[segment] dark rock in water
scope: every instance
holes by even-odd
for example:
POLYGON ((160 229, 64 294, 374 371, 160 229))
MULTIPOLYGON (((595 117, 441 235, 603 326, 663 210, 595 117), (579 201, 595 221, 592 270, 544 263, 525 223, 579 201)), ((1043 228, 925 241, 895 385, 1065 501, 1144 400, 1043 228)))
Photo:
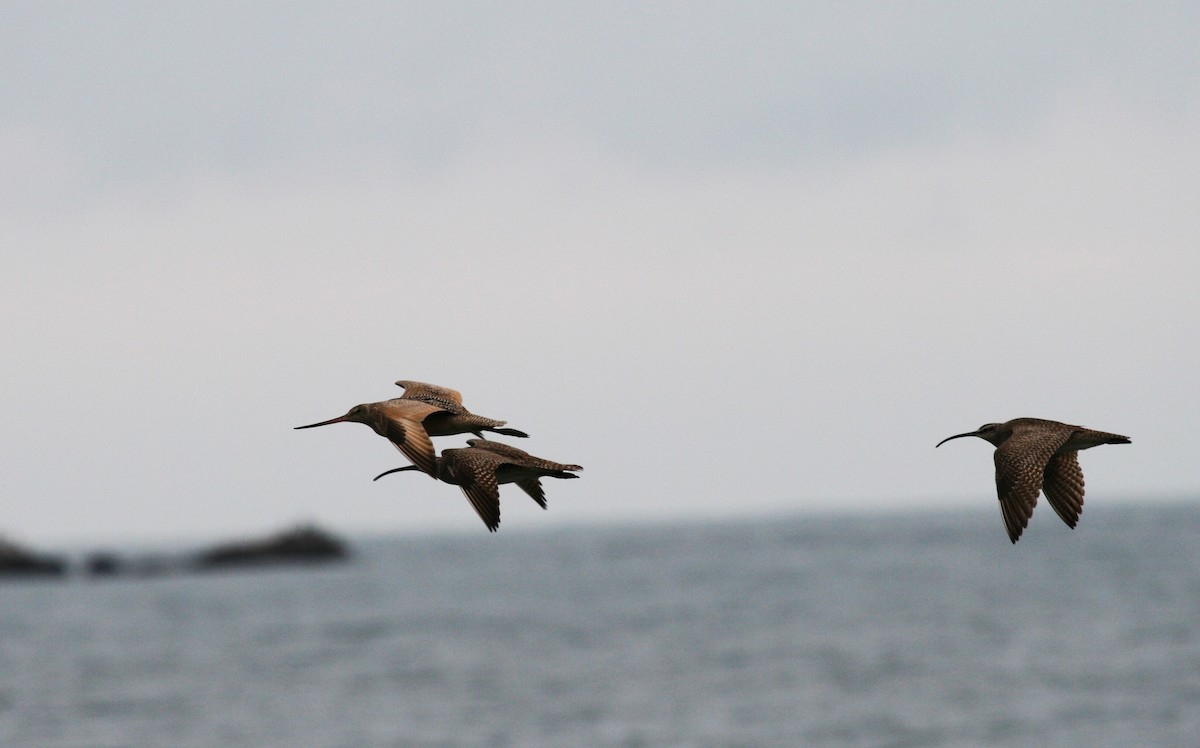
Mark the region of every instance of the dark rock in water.
POLYGON ((89 576, 96 577, 116 576, 123 571, 122 562, 116 554, 105 552, 97 552, 89 555, 85 562, 85 571, 89 576))
POLYGON ((302 526, 259 541, 223 544, 200 553, 196 559, 196 569, 203 570, 264 565, 341 561, 349 556, 347 545, 341 540, 326 532, 311 526, 302 526))
POLYGON ((37 554, 7 541, 0 540, 0 577, 25 576, 62 576, 66 574, 67 568, 67 563, 65 559, 57 556, 37 554))

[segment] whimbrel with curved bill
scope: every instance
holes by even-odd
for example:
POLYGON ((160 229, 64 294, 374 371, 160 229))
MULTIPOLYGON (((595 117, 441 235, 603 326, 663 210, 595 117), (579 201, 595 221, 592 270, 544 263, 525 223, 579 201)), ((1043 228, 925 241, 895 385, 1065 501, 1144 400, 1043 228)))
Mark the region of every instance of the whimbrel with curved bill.
POLYGON ((432 476, 436 470, 434 449, 430 437, 487 431, 511 435, 527 436, 522 432, 500 428, 506 422, 487 418, 466 412, 454 413, 441 406, 414 399, 396 398, 391 400, 356 405, 341 417, 294 428, 304 429, 344 422, 364 423, 393 443, 418 469, 432 476))
MULTIPOLYGON (((584 469, 578 465, 557 463, 533 456, 524 451, 509 445, 484 439, 470 439, 468 448, 445 449, 436 460, 437 467, 435 477, 444 482, 459 486, 489 530, 495 533, 500 521, 499 484, 515 483, 545 510, 548 504, 539 478, 548 477, 567 479, 579 478, 572 472, 584 469)), ((405 466, 382 472, 375 480, 391 473, 417 469, 417 466, 405 466)))
POLYGON ((1039 492, 1044 492, 1049 503, 1061 519, 1071 528, 1075 527, 1083 508, 1084 478, 1077 459, 1077 451, 1104 444, 1127 444, 1131 441, 1128 437, 1048 420, 1032 418, 1019 418, 1003 423, 988 423, 975 431, 951 436, 939 442, 936 446, 957 438, 976 436, 994 444, 995 477, 998 497, 1009 538, 1015 544, 1026 527, 1036 504, 1039 492))

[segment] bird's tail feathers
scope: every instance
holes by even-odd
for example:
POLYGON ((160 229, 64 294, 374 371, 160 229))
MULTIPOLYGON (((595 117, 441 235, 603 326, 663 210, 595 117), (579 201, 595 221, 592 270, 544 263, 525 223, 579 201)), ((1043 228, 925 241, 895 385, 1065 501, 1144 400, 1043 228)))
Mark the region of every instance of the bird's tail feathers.
MULTIPOLYGON (((509 436, 524 438, 529 438, 529 435, 525 432, 516 429, 508 428, 490 428, 486 430, 494 433, 509 436)), ((478 435, 478 432, 474 432, 478 435)))

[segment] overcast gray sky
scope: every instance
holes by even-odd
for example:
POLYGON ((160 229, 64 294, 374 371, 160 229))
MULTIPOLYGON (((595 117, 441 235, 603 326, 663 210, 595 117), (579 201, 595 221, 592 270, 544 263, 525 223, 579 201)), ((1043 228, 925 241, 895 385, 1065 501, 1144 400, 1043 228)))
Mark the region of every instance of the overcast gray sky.
MULTIPOLYGON (((1200 7, 1195 3, 364 3, 6 3, 0 5, 0 276, 2 533, 35 542, 171 538, 257 533, 305 519, 348 531, 484 530, 458 489, 407 473, 371 483, 374 474, 406 461, 364 425, 291 430, 397 394, 394 379, 426 380, 462 390, 467 406, 532 434, 517 445, 546 458, 583 464, 582 481, 549 481, 547 514, 510 486, 504 491, 502 532, 569 523, 912 506, 972 506, 1003 535, 993 491, 991 446, 973 439, 932 448, 942 437, 1022 415, 1051 418, 1131 435, 1134 444, 1082 453, 1090 505, 1195 495, 1200 404, 1200 7)), ((1032 526, 1057 522, 1043 507, 1032 526)))

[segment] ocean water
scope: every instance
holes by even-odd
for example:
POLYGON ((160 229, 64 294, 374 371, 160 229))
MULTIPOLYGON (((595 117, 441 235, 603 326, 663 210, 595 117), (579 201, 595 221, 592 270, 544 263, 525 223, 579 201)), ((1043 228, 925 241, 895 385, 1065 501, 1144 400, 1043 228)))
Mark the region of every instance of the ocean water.
POLYGON ((364 541, 351 564, 142 579, 0 583, 0 745, 10 748, 500 746, 1088 746, 1200 746, 1200 505, 1089 506, 1078 531, 1070 531, 1042 506, 1019 545, 1008 544, 998 511, 783 518, 750 522, 533 530, 364 541))

